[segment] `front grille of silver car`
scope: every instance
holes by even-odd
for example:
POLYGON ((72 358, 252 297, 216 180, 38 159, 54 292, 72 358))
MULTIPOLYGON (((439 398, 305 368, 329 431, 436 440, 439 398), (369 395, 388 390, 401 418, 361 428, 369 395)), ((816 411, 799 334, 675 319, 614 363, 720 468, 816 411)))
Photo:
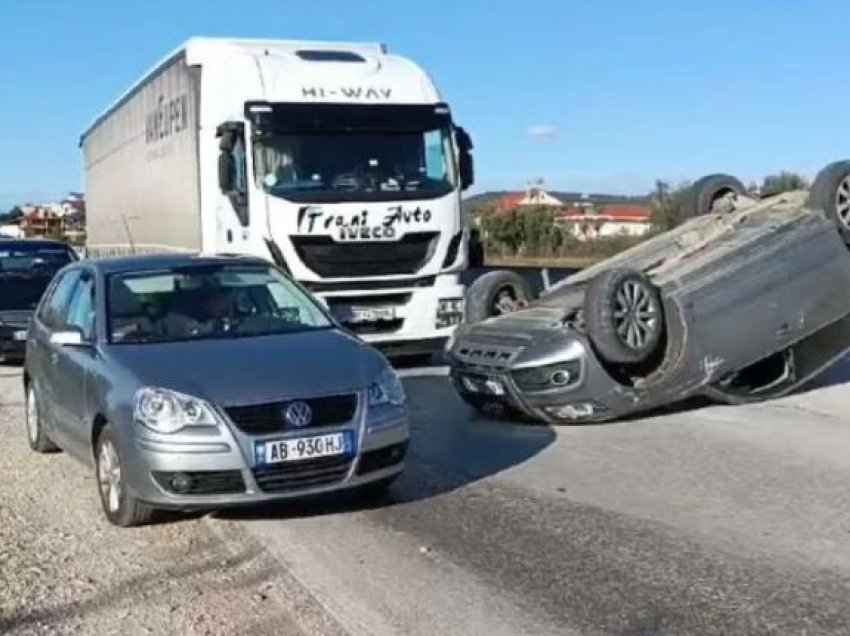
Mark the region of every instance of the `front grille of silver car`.
POLYGON ((347 474, 353 461, 351 457, 326 457, 257 468, 253 469, 253 476, 259 487, 265 493, 280 493, 295 490, 332 484, 342 480, 347 474))
POLYGON ((506 370, 522 349, 514 347, 499 346, 491 344, 482 344, 471 342, 462 342, 455 347, 453 354, 459 361, 471 367, 484 368, 495 371, 501 371, 506 370))
MULTIPOLYGON (((250 435, 259 435, 284 431, 288 428, 284 416, 284 410, 295 400, 288 400, 250 405, 225 407, 228 416, 241 431, 250 435)), ((350 422, 355 416, 358 400, 357 393, 309 398, 303 400, 311 409, 312 419, 307 428, 341 425, 350 422)))

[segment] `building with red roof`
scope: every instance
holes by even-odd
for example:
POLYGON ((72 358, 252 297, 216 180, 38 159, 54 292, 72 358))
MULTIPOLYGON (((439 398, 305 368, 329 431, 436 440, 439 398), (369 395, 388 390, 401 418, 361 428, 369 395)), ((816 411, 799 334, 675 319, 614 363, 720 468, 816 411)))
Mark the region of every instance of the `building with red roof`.
POLYGON ((582 240, 623 235, 632 236, 643 235, 651 229, 650 209, 646 206, 636 204, 626 203, 624 204, 606 204, 589 208, 574 206, 566 208, 556 215, 555 222, 569 230, 573 235, 582 240))

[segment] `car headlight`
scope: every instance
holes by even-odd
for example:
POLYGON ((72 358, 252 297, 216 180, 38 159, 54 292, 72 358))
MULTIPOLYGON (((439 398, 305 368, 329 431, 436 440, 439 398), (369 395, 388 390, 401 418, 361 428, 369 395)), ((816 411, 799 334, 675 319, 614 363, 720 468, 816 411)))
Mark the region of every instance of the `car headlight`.
POLYGON ((145 387, 136 393, 134 403, 134 420, 138 423, 160 433, 173 433, 190 426, 217 426, 217 419, 211 407, 205 401, 167 389, 151 387, 145 387))
POLYGON ((530 392, 564 388, 574 385, 580 380, 581 370, 581 363, 577 360, 571 360, 545 366, 514 370, 512 376, 520 390, 530 392))
POLYGON ((406 397, 403 385, 400 379, 394 370, 389 367, 385 367, 378 375, 369 387, 368 392, 368 405, 372 407, 384 405, 388 405, 401 406, 406 402, 406 397))

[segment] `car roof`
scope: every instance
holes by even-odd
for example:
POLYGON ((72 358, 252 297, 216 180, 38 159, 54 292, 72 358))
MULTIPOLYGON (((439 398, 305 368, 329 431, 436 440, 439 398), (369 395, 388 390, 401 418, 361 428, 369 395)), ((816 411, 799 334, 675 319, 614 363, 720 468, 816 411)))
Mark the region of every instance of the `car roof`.
POLYGON ((166 269, 211 265, 219 265, 231 263, 273 266, 272 262, 256 257, 237 255, 209 255, 194 253, 159 253, 153 254, 100 258, 82 261, 79 263, 92 267, 104 275, 132 273, 158 269, 166 269))
POLYGON ((73 251, 73 248, 68 244, 60 240, 35 238, 31 239, 22 239, 10 237, 4 235, 0 235, 0 246, 11 249, 18 248, 37 248, 41 247, 54 248, 61 248, 73 251))

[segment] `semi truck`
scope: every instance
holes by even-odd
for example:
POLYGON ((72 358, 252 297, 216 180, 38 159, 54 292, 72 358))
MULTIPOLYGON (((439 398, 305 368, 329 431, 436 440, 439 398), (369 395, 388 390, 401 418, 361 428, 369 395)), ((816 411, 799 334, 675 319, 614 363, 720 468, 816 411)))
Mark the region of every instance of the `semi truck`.
POLYGON ((461 218, 461 195, 474 181, 471 137, 453 118, 452 111, 425 70, 411 60, 389 52, 384 44, 196 37, 190 39, 154 66, 97 117, 80 137, 87 205, 87 254, 91 257, 168 251, 260 255, 272 261, 324 302, 344 325, 391 356, 425 354, 442 350, 464 313, 464 286, 459 279, 467 264, 469 237, 461 218))

